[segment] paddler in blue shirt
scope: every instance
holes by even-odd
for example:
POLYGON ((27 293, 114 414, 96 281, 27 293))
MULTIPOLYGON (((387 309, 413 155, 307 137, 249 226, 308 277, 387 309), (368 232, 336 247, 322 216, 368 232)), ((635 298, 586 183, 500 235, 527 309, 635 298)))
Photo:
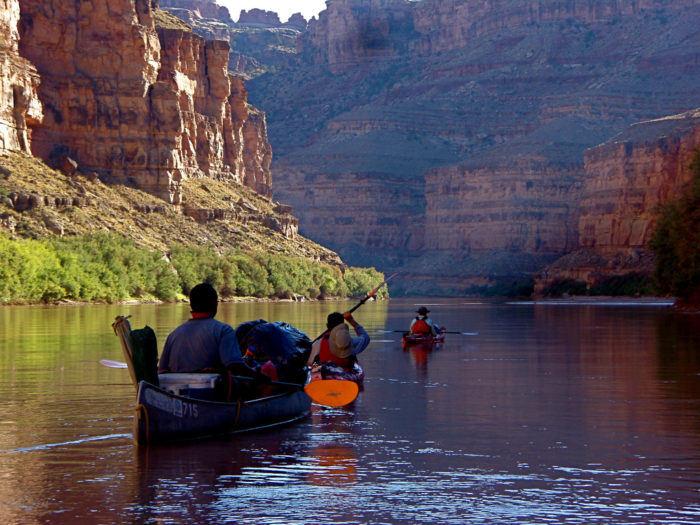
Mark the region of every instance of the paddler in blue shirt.
POLYGON ((159 373, 178 373, 211 372, 251 377, 260 383, 270 382, 269 378, 251 369, 244 363, 234 329, 229 325, 214 319, 218 309, 218 295, 213 286, 207 283, 202 283, 195 286, 190 292, 191 319, 177 327, 167 338, 159 364, 159 373))

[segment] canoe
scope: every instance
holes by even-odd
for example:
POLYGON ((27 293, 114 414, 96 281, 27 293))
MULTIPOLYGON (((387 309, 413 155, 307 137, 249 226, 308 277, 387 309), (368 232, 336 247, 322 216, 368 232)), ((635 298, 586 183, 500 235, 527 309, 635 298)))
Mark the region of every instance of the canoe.
POLYGON ((405 333, 402 338, 402 343, 404 346, 421 345, 434 345, 438 344, 443 343, 445 338, 445 334, 439 334, 435 336, 428 336, 417 334, 410 335, 405 333))
POLYGON ((181 395, 141 380, 138 388, 136 414, 133 435, 136 442, 143 445, 192 440, 219 435, 247 432, 289 423, 305 417, 310 413, 311 399, 302 389, 294 389, 266 397, 234 403, 214 401, 188 395, 181 395))

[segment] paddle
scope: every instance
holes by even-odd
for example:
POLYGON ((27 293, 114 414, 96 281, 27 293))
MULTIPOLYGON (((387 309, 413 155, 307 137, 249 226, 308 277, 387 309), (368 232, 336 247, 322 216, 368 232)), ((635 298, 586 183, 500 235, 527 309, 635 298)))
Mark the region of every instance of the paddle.
POLYGON ((305 385, 304 390, 315 403, 325 406, 334 407, 338 407, 346 405, 354 401, 358 395, 359 389, 358 385, 354 381, 329 379, 327 380, 315 380, 305 385))
MULTIPOLYGON (((309 397, 317 404, 330 407, 337 407, 344 406, 354 401, 358 395, 359 389, 358 385, 352 381, 327 379, 329 380, 315 380, 305 385, 275 381, 272 381, 268 384, 275 385, 286 386, 299 388, 303 386, 304 390, 309 397)), ((253 378, 242 376, 233 376, 235 379, 252 381, 253 378)))
MULTIPOLYGON (((470 336, 478 335, 478 333, 474 332, 447 331, 441 331, 436 335, 445 334, 457 334, 461 335, 470 336)), ((408 333, 408 330, 386 330, 376 329, 376 332, 381 333, 408 333)))
MULTIPOLYGON (((371 291, 366 294, 357 304, 348 311, 348 313, 352 313, 356 310, 377 293, 380 288, 384 285, 391 279, 401 272, 396 272, 387 278, 380 284, 371 291)), ((330 329, 326 329, 326 330, 313 340, 312 344, 320 339, 330 331, 330 329)))
POLYGON ((109 368, 113 368, 124 369, 128 368, 128 367, 127 363, 123 362, 116 361, 104 359, 103 359, 98 362, 102 365, 109 368))
MULTIPOLYGON (((346 405, 354 401, 358 394, 359 388, 357 384, 351 381, 337 380, 332 380, 316 380, 304 385, 293 383, 276 381, 272 381, 268 384, 297 388, 303 388, 312 401, 320 405, 332 407, 337 407, 346 405)), ((113 360, 103 359, 98 362, 104 366, 110 368, 124 369, 128 368, 127 363, 113 360)), ((253 382, 254 378, 243 376, 233 376, 234 379, 253 382)))

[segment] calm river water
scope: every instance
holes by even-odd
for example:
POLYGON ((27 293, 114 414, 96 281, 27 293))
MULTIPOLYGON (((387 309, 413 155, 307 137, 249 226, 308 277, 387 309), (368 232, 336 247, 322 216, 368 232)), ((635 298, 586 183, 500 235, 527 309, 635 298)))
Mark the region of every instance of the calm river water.
MULTIPOLYGON (((352 406, 340 409, 313 408, 310 418, 275 430, 177 446, 137 447, 131 440, 134 394, 126 371, 99 366, 100 358, 123 360, 119 344, 110 327, 115 315, 130 314, 132 327, 153 326, 162 344, 167 333, 189 315, 187 305, 133 305, 82 307, 2 307, 0 315, 0 523, 105 524, 180 523, 297 524, 329 523, 496 524, 553 523, 599 524, 700 523, 700 315, 675 314, 662 305, 489 304, 464 300, 426 300, 434 318, 449 330, 466 331, 475 335, 448 335, 444 345, 431 351, 402 349, 399 335, 377 331, 405 329, 420 300, 397 299, 363 305, 355 317, 370 331, 373 341, 360 360, 366 372, 364 389, 352 406)), ((233 325, 257 318, 288 321, 314 338, 322 331, 326 314, 354 303, 226 303, 217 317, 233 325)))

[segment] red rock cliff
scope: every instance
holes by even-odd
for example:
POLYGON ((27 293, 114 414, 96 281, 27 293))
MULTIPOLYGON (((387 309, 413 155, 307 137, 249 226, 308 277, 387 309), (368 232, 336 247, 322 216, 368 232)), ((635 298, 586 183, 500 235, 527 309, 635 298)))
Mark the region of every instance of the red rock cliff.
MULTIPOLYGON (((424 0, 416 4, 414 20, 416 30, 420 35, 415 47, 422 53, 437 53, 461 48, 490 34, 501 33, 524 26, 534 26, 559 21, 565 23, 607 23, 623 17, 632 16, 646 10, 667 10, 670 3, 666 0, 636 0, 632 1, 618 0, 528 0, 514 2, 510 0, 494 0, 486 2, 479 0, 424 0)), ((697 0, 673 0, 672 10, 680 10, 697 4, 697 0)))
POLYGON ((42 107, 37 95, 39 76, 35 68, 30 62, 19 55, 18 48, 19 36, 17 27, 20 16, 20 7, 19 0, 0 0, 0 151, 5 150, 30 152, 31 126, 37 124, 42 119, 42 107))
POLYGON ((161 7, 167 6, 176 9, 184 9, 192 12, 197 18, 207 18, 220 20, 224 22, 233 22, 230 13, 227 7, 218 5, 214 0, 166 0, 158 2, 161 7))
POLYGON ((584 153, 586 176, 579 216, 579 246, 608 255, 624 249, 645 249, 657 215, 657 207, 678 197, 683 186, 689 179, 689 166, 694 150, 700 146, 700 108, 681 114, 639 123, 603 144, 584 153))
POLYGON ((649 274, 653 269, 653 258, 647 247, 658 213, 658 207, 678 198, 690 177, 689 165, 695 150, 700 147, 700 108, 685 113, 638 123, 601 145, 586 151, 584 155, 586 173, 578 215, 578 247, 545 270, 539 279, 538 288, 542 290, 554 282, 571 279, 595 285, 607 278, 635 272, 649 274))
POLYGON ((404 36, 412 31, 413 20, 409 2, 405 0, 329 0, 325 11, 321 12, 318 20, 313 20, 309 23, 307 32, 300 37, 298 47, 304 59, 310 62, 327 64, 330 70, 336 73, 348 71, 364 60, 388 59, 393 58, 406 49, 406 41, 404 36))
POLYGON ((120 180, 126 180, 175 204, 180 203, 180 183, 184 178, 204 176, 247 183, 263 194, 270 195, 269 154, 264 116, 248 106, 242 81, 230 76, 227 70, 229 46, 224 42, 208 41, 185 30, 155 23, 157 2, 153 0, 95 0, 91 1, 21 0, 20 53, 35 65, 41 77, 39 97, 44 106, 45 119, 33 127, 32 152, 46 160, 58 146, 68 149, 81 168, 120 180))

